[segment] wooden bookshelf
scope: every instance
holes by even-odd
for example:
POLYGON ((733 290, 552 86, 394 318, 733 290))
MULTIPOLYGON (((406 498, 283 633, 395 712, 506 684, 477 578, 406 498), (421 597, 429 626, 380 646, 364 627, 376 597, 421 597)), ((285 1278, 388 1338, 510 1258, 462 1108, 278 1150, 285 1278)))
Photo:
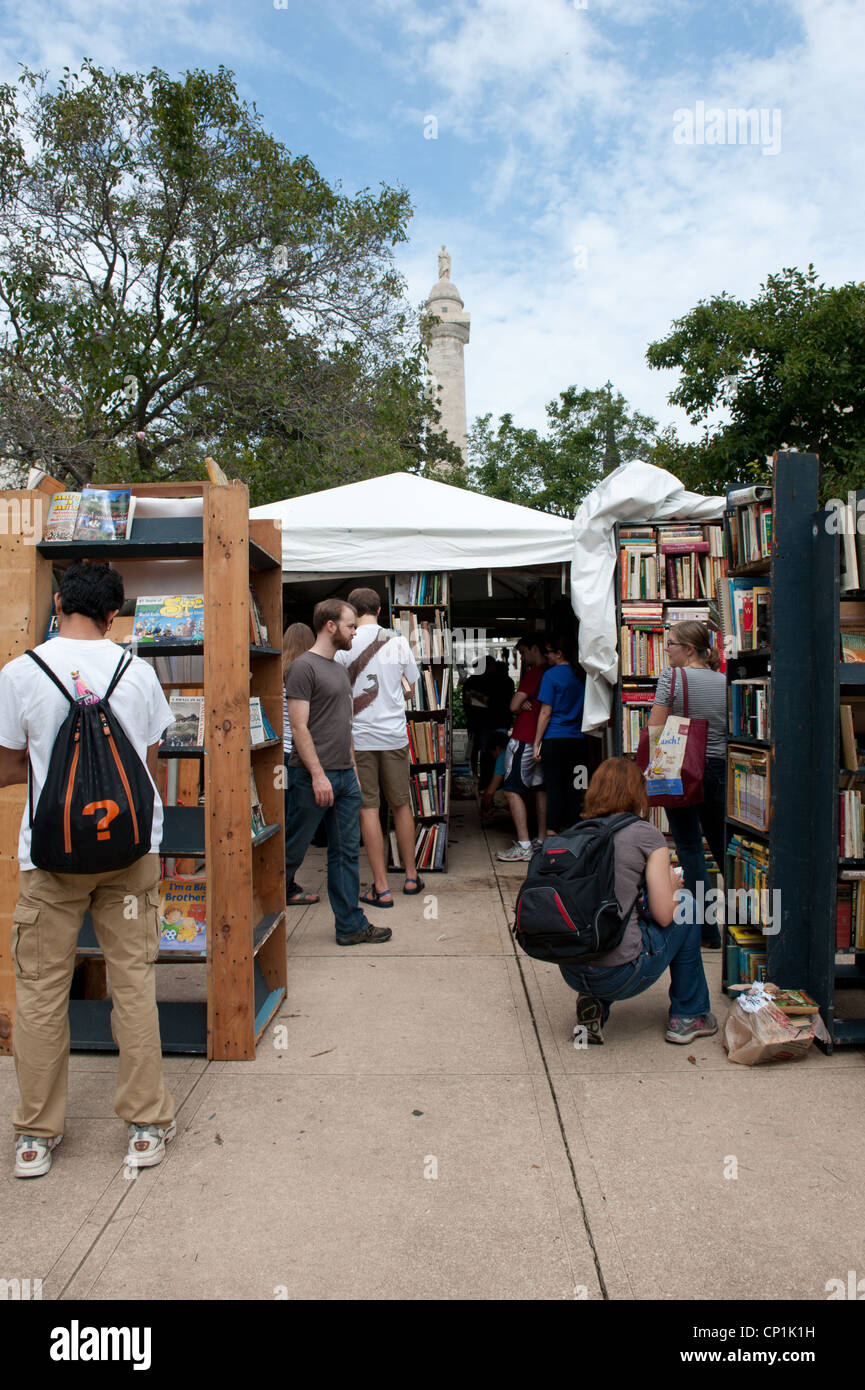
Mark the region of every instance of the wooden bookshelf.
MULTIPOLYGON (((164 1001, 159 1006, 163 1051, 205 1053, 210 1059, 252 1060, 255 1046, 286 990, 284 842, 281 739, 282 715, 280 647, 250 647, 250 582, 254 583, 263 618, 271 637, 282 633, 281 537, 273 522, 249 520, 248 490, 241 483, 132 484, 136 497, 202 498, 202 516, 134 520, 129 541, 115 543, 57 542, 22 548, 15 537, 0 537, 4 559, 14 567, 20 592, 17 610, 6 618, 4 661, 43 641, 53 585, 51 573, 84 556, 110 559, 123 571, 124 560, 143 560, 154 570, 149 592, 177 592, 178 579, 160 578, 160 560, 200 560, 204 592, 205 642, 172 644, 170 651, 202 656, 206 738, 202 748, 167 750, 163 764, 180 757, 185 798, 202 804, 166 806, 161 851, 164 857, 205 858, 207 881, 206 1001, 164 1001), (250 748, 249 695, 258 696, 278 738, 250 748), (251 830, 250 759, 253 765, 266 826, 254 839, 251 830)), ((91 980, 88 996, 70 1000, 71 1046, 80 1049, 115 1050, 110 1030, 110 999, 95 998, 91 980)), ((15 787, 2 793, 2 877, 0 881, 0 916, 10 920, 17 896, 16 834, 25 791, 15 787)), ((0 1035, 4 1016, 14 1017, 14 982, 11 978, 7 930, 0 941, 0 1035)), ((99 957, 88 913, 79 940, 79 957, 92 965, 99 957)), ((160 964, 188 964, 191 958, 163 953, 160 964)), ((140 656, 167 655, 169 648, 160 646, 158 653, 138 648, 140 656)), ((12 1026, 0 1046, 11 1051, 12 1026)))

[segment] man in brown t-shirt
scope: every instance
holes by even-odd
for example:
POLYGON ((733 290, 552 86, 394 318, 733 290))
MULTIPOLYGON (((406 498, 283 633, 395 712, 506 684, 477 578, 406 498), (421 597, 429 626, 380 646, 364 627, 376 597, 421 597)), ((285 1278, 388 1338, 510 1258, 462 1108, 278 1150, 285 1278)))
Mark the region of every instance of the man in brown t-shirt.
POLYGON ((330 599, 316 605, 313 616, 314 646, 290 665, 285 684, 293 743, 287 772, 291 807, 285 849, 287 881, 292 882, 320 822, 324 819, 328 838, 327 889, 334 914, 337 944, 344 945, 385 942, 392 936, 390 929, 371 927, 358 903, 361 794, 356 772, 352 742, 352 694, 347 669, 334 661, 336 651, 349 650, 356 630, 357 611, 342 600, 330 599))

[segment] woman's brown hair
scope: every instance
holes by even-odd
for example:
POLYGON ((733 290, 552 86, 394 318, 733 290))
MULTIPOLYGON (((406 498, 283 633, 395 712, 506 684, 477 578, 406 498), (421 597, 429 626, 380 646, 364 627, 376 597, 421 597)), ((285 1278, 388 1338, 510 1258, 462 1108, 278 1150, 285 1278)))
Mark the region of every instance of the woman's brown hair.
POLYGON ((586 792, 582 817, 586 819, 627 812, 645 817, 649 809, 643 773, 634 761, 622 757, 607 759, 598 767, 592 777, 586 792))
POLYGON ((720 669, 720 655, 718 649, 710 644, 709 631, 705 624, 695 620, 684 620, 672 626, 671 633, 675 634, 674 640, 679 641, 682 645, 693 648, 699 661, 711 669, 716 671, 720 669))
POLYGON ((308 625, 299 622, 290 625, 285 631, 283 637, 282 660, 282 674, 285 675, 289 667, 297 657, 307 651, 314 645, 315 636, 312 630, 308 625))

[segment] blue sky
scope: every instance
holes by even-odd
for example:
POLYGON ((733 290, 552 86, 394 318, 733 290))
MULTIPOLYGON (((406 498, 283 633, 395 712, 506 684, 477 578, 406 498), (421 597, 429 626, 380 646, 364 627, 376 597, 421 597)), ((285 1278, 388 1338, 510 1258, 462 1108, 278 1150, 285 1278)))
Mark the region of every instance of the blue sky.
POLYGON ((465 355, 469 414, 512 412, 520 424, 543 424, 543 405, 567 385, 598 386, 610 378, 635 406, 692 434, 683 415, 665 402, 675 378, 647 369, 644 348, 700 299, 723 289, 750 298, 770 272, 813 261, 826 284, 861 278, 862 273, 865 7, 859 0, 460 0, 428 5, 409 0, 328 0, 313 6, 293 0, 278 10, 272 0, 55 0, 1 1, 0 77, 11 78, 19 59, 56 72, 87 57, 122 68, 230 67, 276 136, 349 191, 383 182, 407 185, 417 211, 398 259, 413 304, 425 296, 436 276, 436 251, 446 241, 473 329, 465 355), (699 125, 698 103, 706 110, 765 110, 764 137, 688 144, 673 138, 684 111, 699 125))

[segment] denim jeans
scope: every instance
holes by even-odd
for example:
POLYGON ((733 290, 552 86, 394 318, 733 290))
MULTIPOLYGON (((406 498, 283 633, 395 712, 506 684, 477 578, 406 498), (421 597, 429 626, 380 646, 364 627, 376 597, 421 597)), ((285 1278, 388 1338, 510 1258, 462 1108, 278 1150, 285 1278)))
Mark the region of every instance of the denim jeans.
POLYGON ((358 903, 360 890, 359 867, 361 791, 353 768, 324 771, 335 793, 333 806, 320 806, 316 803, 310 773, 305 769, 288 766, 287 773, 291 812, 290 824, 286 826, 286 843, 285 854, 287 882, 292 883, 320 823, 324 820, 328 837, 327 862, 327 891, 334 917, 337 936, 349 936, 365 929, 370 924, 358 903))
POLYGON ((703 846, 703 833, 722 875, 724 871, 724 824, 726 763, 724 759, 712 758, 706 760, 704 778, 704 801, 691 807, 667 807, 667 815, 683 874, 684 888, 696 895, 696 882, 702 878, 706 894, 711 888, 703 846))
POLYGON ((708 1013, 710 1000, 701 957, 700 924, 696 921, 679 923, 675 921, 664 929, 652 920, 642 920, 643 949, 636 961, 622 965, 601 968, 589 966, 582 969, 560 966, 563 977, 570 987, 582 994, 591 994, 601 1001, 603 1021, 608 1020, 611 1002, 634 997, 649 988, 670 967, 670 1017, 693 1018, 708 1013))

